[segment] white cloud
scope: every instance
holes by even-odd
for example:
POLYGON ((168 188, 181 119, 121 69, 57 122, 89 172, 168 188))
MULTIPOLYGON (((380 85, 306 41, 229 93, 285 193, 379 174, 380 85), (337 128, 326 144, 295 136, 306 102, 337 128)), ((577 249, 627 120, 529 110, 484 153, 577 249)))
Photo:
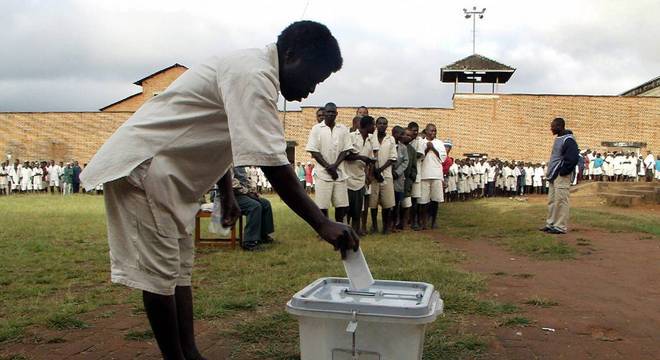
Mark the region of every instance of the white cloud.
POLYGON ((223 54, 238 48, 259 47, 274 40, 284 26, 300 18, 305 8, 305 18, 325 22, 339 40, 345 61, 343 70, 327 79, 304 104, 313 105, 333 101, 340 105, 403 106, 450 106, 453 85, 439 83, 439 68, 471 54, 471 21, 463 18, 461 8, 487 7, 485 18, 477 24, 477 52, 519 69, 508 84, 500 87, 502 92, 585 94, 616 94, 658 75, 660 64, 660 44, 654 39, 660 28, 655 16, 660 10, 660 2, 648 0, 629 2, 611 0, 534 2, 509 0, 433 2, 419 0, 405 1, 337 1, 305 0, 285 1, 247 0, 227 2, 193 0, 185 2, 171 0, 147 1, 120 0, 108 1, 34 1, 8 0, 0 14, 3 30, 0 36, 3 49, 0 77, 0 111, 93 110, 132 94, 135 90, 131 83, 145 75, 176 62, 192 65, 213 54, 223 54))

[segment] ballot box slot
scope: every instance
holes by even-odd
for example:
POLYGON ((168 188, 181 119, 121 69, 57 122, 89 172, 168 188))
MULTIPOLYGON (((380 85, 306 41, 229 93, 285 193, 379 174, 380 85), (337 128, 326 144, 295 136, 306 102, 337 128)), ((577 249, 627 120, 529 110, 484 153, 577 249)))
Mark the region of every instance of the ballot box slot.
POLYGON ((376 291, 360 290, 355 290, 348 288, 342 290, 343 294, 347 295, 356 296, 370 297, 383 298, 392 298, 404 300, 412 300, 416 301, 416 304, 420 304, 423 298, 424 294, 423 292, 419 292, 415 294, 403 293, 390 292, 386 292, 381 290, 376 291))

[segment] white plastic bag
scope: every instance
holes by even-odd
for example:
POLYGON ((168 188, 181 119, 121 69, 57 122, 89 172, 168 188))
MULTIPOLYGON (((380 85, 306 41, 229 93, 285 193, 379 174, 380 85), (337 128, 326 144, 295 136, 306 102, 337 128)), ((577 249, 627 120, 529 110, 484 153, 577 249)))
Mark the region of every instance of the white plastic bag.
POLYGON ((214 200, 212 213, 211 220, 208 228, 209 232, 217 234, 221 237, 226 238, 230 236, 231 231, 231 227, 224 227, 222 224, 222 212, 220 204, 220 199, 217 195, 214 200))

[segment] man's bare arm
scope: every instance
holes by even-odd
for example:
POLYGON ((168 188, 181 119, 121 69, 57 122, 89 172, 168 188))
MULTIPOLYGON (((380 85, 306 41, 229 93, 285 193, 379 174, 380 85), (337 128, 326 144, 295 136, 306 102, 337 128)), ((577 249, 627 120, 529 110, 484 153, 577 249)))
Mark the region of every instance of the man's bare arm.
POLYGON ((264 174, 275 190, 286 204, 299 216, 304 220, 326 241, 334 246, 335 250, 340 250, 344 258, 348 249, 358 250, 359 244, 359 238, 352 228, 346 225, 334 222, 325 217, 300 185, 297 177, 291 166, 287 165, 282 166, 262 167, 264 174))

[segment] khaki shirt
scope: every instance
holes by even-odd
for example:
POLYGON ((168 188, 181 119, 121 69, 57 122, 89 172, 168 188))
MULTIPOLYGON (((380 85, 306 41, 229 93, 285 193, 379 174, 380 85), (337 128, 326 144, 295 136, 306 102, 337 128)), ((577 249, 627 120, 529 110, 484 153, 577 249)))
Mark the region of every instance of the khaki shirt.
POLYGON ((159 235, 175 237, 187 234, 199 206, 197 202, 232 165, 281 166, 289 163, 285 154, 286 146, 283 128, 278 118, 277 103, 279 87, 278 55, 276 45, 271 44, 262 49, 250 49, 239 51, 222 58, 213 57, 183 73, 162 93, 150 99, 113 134, 94 156, 80 177, 86 189, 127 176, 141 164, 148 165, 140 170, 139 178, 155 217, 159 235))
MULTIPOLYGON (((366 164, 358 159, 354 161, 346 161, 345 168, 347 179, 347 189, 355 191, 359 190, 366 185, 366 174, 365 172, 366 164)), ((356 154, 368 157, 374 159, 374 152, 379 151, 379 145, 373 134, 369 134, 365 141, 359 131, 356 130, 349 135, 353 148, 351 151, 356 154)))
MULTIPOLYGON (((379 143, 379 149, 378 153, 376 166, 381 167, 389 160, 397 161, 397 153, 396 142, 394 138, 390 135, 386 135, 383 139, 382 143, 379 143)), ((388 178, 393 178, 392 173, 392 168, 394 163, 382 172, 382 176, 387 179, 388 178)), ((378 144, 378 139, 377 134, 372 135, 378 144)))
MULTIPOLYGON (((319 152, 329 164, 334 164, 340 153, 352 149, 352 143, 349 135, 349 129, 345 126, 341 124, 336 124, 332 129, 323 122, 313 125, 309 135, 306 147, 306 151, 311 152, 319 152)), ((323 166, 319 164, 320 169, 317 172, 318 178, 325 181, 333 181, 333 179, 323 166)), ((342 181, 346 179, 344 167, 344 161, 338 167, 337 172, 339 176, 336 181, 342 181)))

